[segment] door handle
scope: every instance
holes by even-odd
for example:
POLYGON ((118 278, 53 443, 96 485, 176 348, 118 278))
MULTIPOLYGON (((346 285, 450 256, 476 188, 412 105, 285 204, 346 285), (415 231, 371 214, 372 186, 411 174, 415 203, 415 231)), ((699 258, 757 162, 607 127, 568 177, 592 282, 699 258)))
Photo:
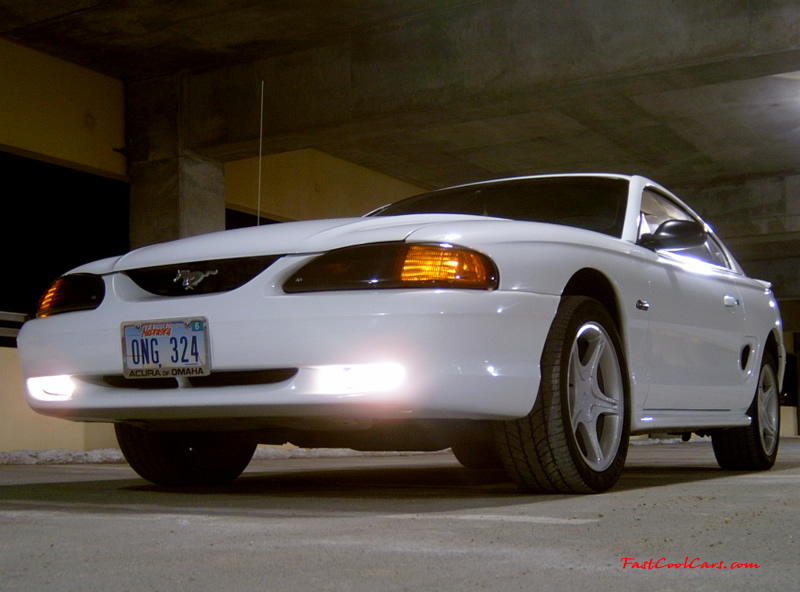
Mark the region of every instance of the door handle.
POLYGON ((726 293, 723 298, 724 304, 726 308, 732 308, 740 305, 740 301, 732 295, 726 293))

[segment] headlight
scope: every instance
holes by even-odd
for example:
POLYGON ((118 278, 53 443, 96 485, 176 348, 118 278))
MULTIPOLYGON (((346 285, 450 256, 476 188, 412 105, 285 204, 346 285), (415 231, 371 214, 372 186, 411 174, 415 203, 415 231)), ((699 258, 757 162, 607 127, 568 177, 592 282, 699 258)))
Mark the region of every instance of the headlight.
POLYGON ((327 253, 311 261, 288 279, 283 286, 284 292, 291 293, 319 291, 406 288, 447 288, 489 290, 497 289, 499 281, 497 269, 488 257, 476 251, 447 244, 436 245, 397 243, 380 243, 339 249, 327 253))
POLYGON ((42 296, 39 302, 37 313, 37 317, 44 317, 67 312, 82 310, 91 310, 100 306, 105 294, 105 285, 102 277, 90 274, 72 274, 59 277, 42 296))

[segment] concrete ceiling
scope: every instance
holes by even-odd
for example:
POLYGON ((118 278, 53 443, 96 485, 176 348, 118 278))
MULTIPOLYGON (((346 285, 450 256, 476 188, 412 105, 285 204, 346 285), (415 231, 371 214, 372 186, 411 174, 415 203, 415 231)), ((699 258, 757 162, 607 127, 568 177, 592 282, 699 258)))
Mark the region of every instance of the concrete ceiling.
MULTIPOLYGON (((718 178, 776 176, 800 172, 800 4, 792 1, 652 1, 601 3, 591 0, 572 0, 561 2, 467 0, 249 0, 137 1, 109 0, 0 0, 0 36, 131 83, 180 72, 189 77, 227 75, 245 63, 291 64, 291 56, 313 55, 320 60, 314 75, 321 79, 342 70, 346 88, 336 95, 312 80, 308 97, 300 90, 285 103, 318 103, 323 114, 292 125, 267 126, 267 151, 316 148, 429 188, 490 177, 542 172, 600 170, 645 173, 671 186, 703 184, 718 178), (318 56, 337 55, 330 64, 318 56)), ((197 145, 221 160, 253 155, 254 128, 237 136, 213 137, 197 145)), ((275 120, 289 121, 285 104, 270 105, 275 120)))
POLYGON ((359 0, 189 0, 53 0, 34 2, 27 0, 1 0, 0 5, 0 35, 116 78, 126 80, 145 78, 179 71, 213 67, 264 57, 286 55, 314 47, 331 44, 356 32, 424 14, 434 6, 438 9, 465 4, 464 0, 359 0))

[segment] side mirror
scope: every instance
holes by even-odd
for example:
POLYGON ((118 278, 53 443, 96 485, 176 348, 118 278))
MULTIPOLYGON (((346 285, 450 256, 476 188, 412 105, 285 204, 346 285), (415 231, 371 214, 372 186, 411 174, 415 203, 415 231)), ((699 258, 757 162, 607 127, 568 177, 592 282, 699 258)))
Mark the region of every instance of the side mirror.
POLYGON ((707 239, 707 234, 703 226, 697 222, 685 220, 669 220, 662 223, 653 234, 646 234, 641 237, 638 244, 652 250, 668 249, 668 250, 693 248, 703 245, 707 239))

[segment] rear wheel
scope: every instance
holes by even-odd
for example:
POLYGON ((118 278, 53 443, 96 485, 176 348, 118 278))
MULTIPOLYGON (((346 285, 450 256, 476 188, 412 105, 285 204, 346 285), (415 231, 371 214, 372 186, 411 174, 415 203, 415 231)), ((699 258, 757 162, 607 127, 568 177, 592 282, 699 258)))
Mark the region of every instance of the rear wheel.
POLYGON ((756 391, 753 402, 748 412, 752 419, 750 426, 717 431, 712 436, 712 444, 716 459, 721 468, 728 470, 767 470, 774 465, 778 450, 780 426, 780 418, 779 395, 776 364, 771 353, 765 352, 761 367, 756 391))
POLYGON ((118 442, 125 458, 134 470, 143 478, 156 484, 165 486, 214 485, 229 483, 238 477, 248 465, 256 448, 256 442, 236 432, 169 432, 148 430, 125 424, 116 424, 115 428, 118 442))
POLYGON ((542 376, 538 396, 531 412, 522 419, 500 422, 496 426, 497 448, 507 472, 513 481, 524 491, 551 493, 593 493, 609 489, 619 478, 627 455, 630 420, 627 372, 620 340, 614 322, 604 307, 595 300, 583 297, 564 297, 548 335, 541 361, 542 376))

